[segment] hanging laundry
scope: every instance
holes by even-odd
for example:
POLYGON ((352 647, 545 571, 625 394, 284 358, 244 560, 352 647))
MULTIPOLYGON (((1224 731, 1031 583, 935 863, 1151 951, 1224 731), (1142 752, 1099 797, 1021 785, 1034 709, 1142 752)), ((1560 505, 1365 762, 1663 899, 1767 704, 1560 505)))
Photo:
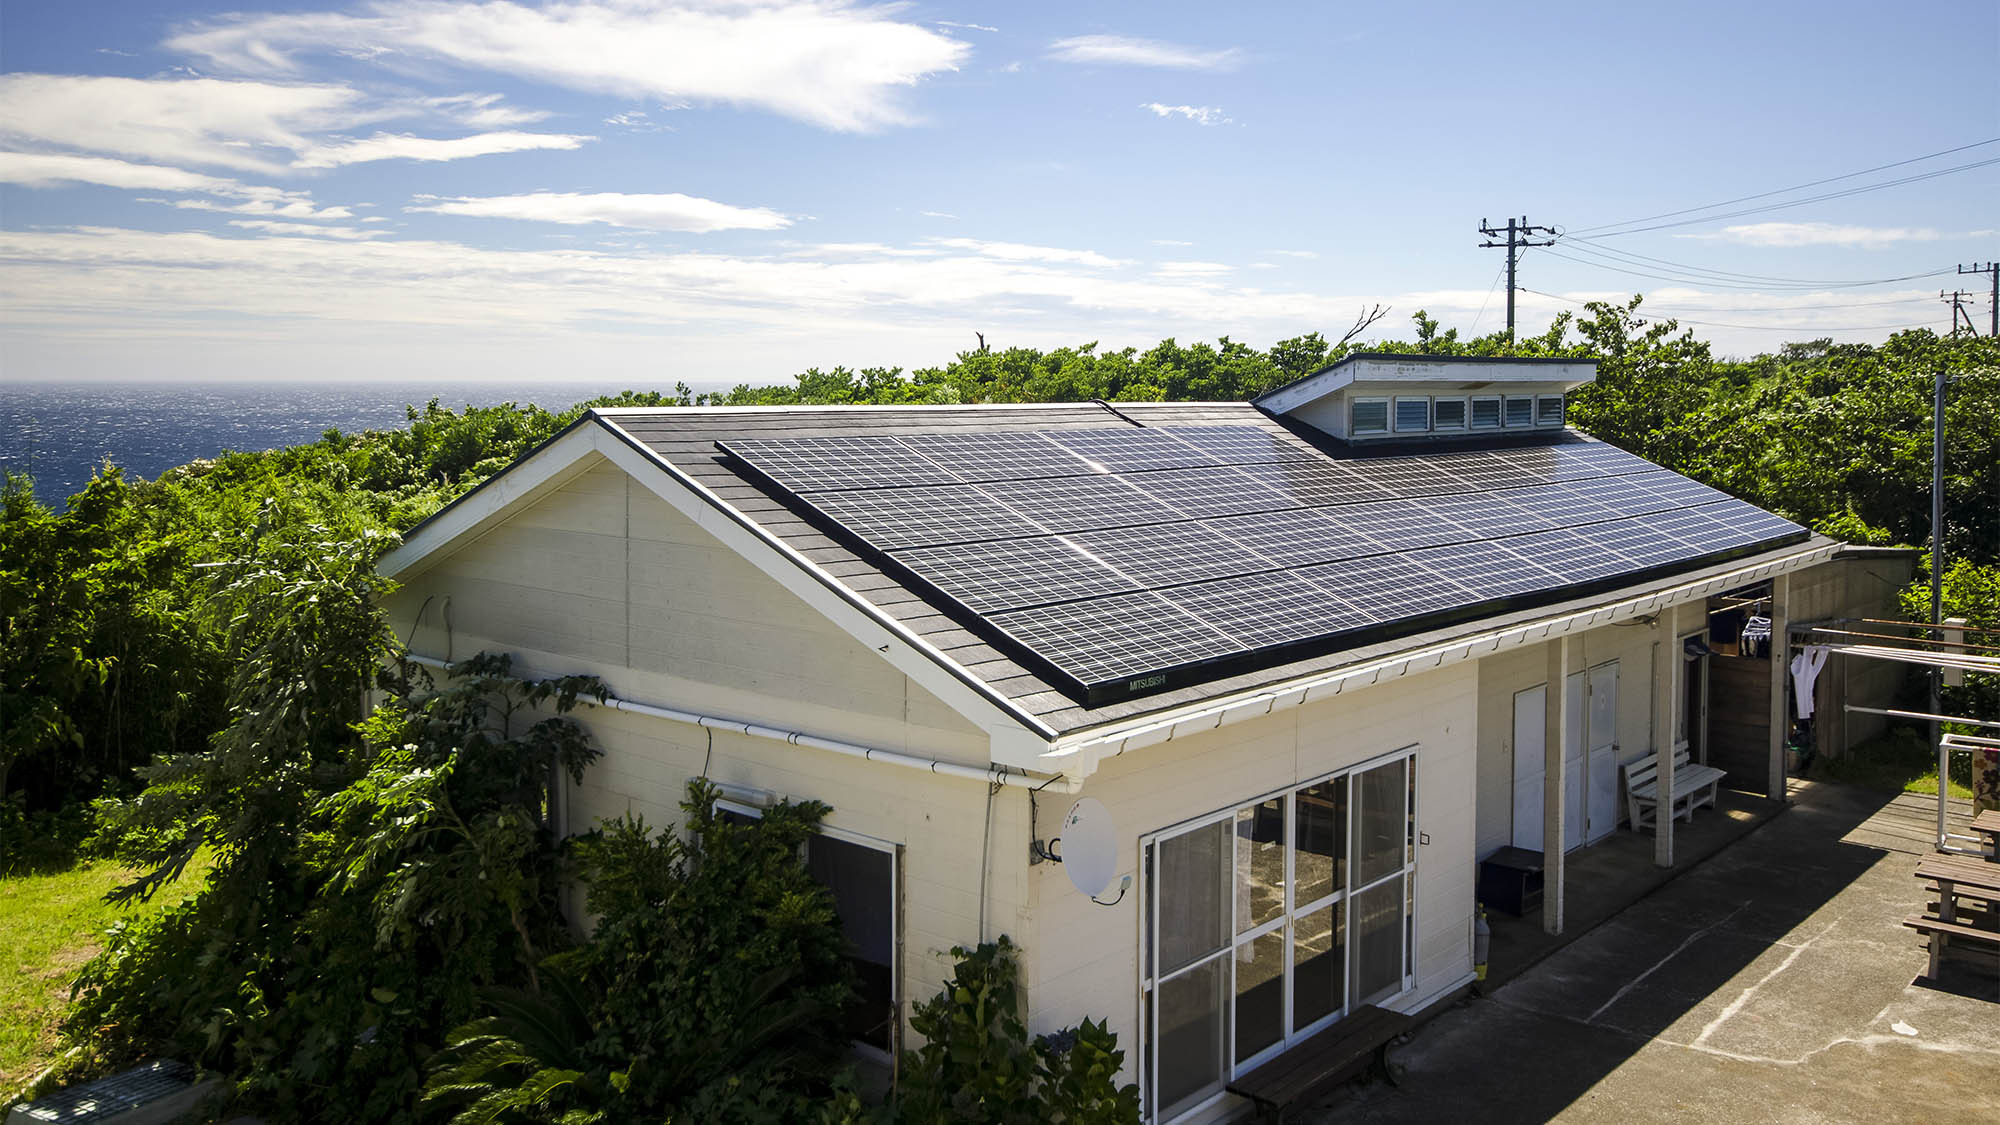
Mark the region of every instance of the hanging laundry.
POLYGON ((1830 654, 1826 645, 1805 645, 1792 659, 1789 666, 1792 675, 1797 716, 1801 719, 1809 719, 1814 713, 1814 687, 1818 675, 1830 654))
POLYGON ((1768 616, 1753 615, 1746 620, 1742 633, 1742 655, 1764 658, 1768 656, 1768 647, 1771 640, 1771 620, 1768 616))

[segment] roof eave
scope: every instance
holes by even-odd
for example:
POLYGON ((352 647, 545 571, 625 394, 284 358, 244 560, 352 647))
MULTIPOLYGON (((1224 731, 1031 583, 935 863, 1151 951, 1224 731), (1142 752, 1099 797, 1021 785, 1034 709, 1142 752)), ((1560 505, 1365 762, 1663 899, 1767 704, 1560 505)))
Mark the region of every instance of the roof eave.
POLYGON ((1722 566, 1627 587, 1488 628, 1466 627, 1446 637, 1420 635, 1406 648, 1344 665, 1096 727, 1076 729, 1055 740, 1039 769, 1089 777, 1102 760, 1139 748, 1242 721, 1364 687, 1650 613, 1822 562, 1840 552, 1845 544, 1816 535, 1807 542, 1722 566))

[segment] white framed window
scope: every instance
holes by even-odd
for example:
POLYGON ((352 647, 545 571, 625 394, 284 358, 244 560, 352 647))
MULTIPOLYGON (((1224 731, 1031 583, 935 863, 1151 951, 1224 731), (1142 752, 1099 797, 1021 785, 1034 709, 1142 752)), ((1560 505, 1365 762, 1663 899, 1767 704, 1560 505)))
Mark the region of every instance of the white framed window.
POLYGON ((1230 1081, 1362 1006, 1414 987, 1413 934, 1416 746, 1142 837, 1141 1061, 1143 1106, 1149 1121, 1168 1121, 1214 1101, 1230 1081))
POLYGON ((1433 399, 1433 428, 1440 432, 1465 430, 1468 426, 1468 399, 1461 397, 1454 398, 1441 397, 1433 399))
POLYGON ((1537 404, 1536 425, 1541 426, 1559 427, 1565 425, 1565 395, 1538 395, 1537 404))
POLYGON ((1498 396, 1475 396, 1470 399, 1471 414, 1470 425, 1473 430, 1498 429, 1502 424, 1502 399, 1498 396))
MULTIPOLYGON (((900 965, 901 927, 900 845, 824 825, 806 842, 804 860, 809 873, 832 897, 856 982, 856 997, 843 1018, 850 1038, 860 1052, 887 1062, 900 1050, 900 965)), ((718 797, 713 804, 720 818, 742 825, 762 818, 765 809, 739 801, 718 797)))
POLYGON ((1534 422, 1535 400, 1534 396, 1516 396, 1510 395, 1505 397, 1505 425, 1509 428, 1533 426, 1534 422))
POLYGON ((1389 432, 1389 400, 1385 398, 1355 398, 1351 403, 1350 434, 1355 435, 1382 434, 1389 432))
POLYGON ((1428 397, 1420 396, 1405 397, 1399 396, 1394 400, 1394 428, 1398 433, 1427 432, 1431 429, 1431 401, 1428 397))

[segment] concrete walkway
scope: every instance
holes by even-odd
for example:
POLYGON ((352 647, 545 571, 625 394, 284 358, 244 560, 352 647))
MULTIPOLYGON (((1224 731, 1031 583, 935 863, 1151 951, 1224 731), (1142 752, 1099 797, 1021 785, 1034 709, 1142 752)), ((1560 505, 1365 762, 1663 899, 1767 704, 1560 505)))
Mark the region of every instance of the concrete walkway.
POLYGON ((1889 796, 1839 786, 1799 784, 1792 808, 1484 998, 1467 1001, 1426 1026, 1393 1056, 1406 1071, 1401 1085, 1351 1085, 1299 1119, 1309 1121, 1456 1122, 2000 1122, 2000 965, 1954 965, 1939 984, 1926 981, 1923 938, 1899 924, 1928 898, 1913 873, 1917 855, 1931 851, 1929 819, 1935 799, 1889 796))

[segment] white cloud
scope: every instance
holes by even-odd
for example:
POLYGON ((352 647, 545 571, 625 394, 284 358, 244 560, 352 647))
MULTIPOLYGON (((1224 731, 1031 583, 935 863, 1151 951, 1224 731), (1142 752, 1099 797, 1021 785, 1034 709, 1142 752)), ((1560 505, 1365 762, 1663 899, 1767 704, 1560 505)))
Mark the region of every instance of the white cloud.
POLYGON ((945 212, 925 210, 920 212, 920 216, 949 220, 957 220, 959 216, 945 212))
POLYGON ((232 16, 190 26, 168 40, 167 47, 206 59, 211 66, 246 74, 287 76, 301 74, 300 55, 356 52, 389 66, 441 63, 617 96, 720 103, 763 109, 835 130, 864 131, 909 121, 898 93, 933 74, 956 69, 971 47, 931 28, 898 20, 899 6, 862 6, 847 0, 576 0, 535 9, 505 0, 371 0, 353 14, 329 12, 232 16))
POLYGON ((585 136, 513 132, 499 132, 452 138, 430 138, 399 134, 379 133, 365 139, 316 145, 302 152, 294 167, 304 169, 317 169, 384 160, 401 159, 431 162, 533 150, 571 150, 596 138, 585 136))
POLYGON ((350 126, 388 111, 367 111, 359 91, 339 85, 291 85, 199 79, 151 80, 101 76, 20 74, 0 76, 0 138, 42 146, 54 146, 174 163, 188 163, 267 173, 281 172, 292 154, 312 146, 307 135, 350 126))
POLYGON ((1905 241, 1935 241, 1945 236, 1932 228, 1879 228, 1818 222, 1765 222, 1730 226, 1720 231, 1679 236, 1686 238, 1731 242, 1760 247, 1795 247, 1821 245, 1860 246, 1877 247, 1905 241))
POLYGON ((345 207, 319 208, 307 193, 242 183, 236 180, 177 168, 133 163, 113 158, 67 154, 0 152, 0 181, 38 189, 71 184, 90 184, 129 190, 185 193, 218 198, 174 200, 173 207, 299 218, 347 219, 352 213, 345 207))
POLYGON ((1269 254, 1308 260, 1316 259, 1320 256, 1314 251, 1290 249, 1268 250, 1269 254))
MULTIPOLYGON (((603 119, 604 124, 638 133, 651 133, 665 131, 675 131, 672 126, 653 121, 647 111, 639 109, 632 109, 614 114, 603 119)), ((676 105, 663 108, 672 109, 685 109, 686 105, 676 105)))
POLYGON ((971 23, 967 23, 945 20, 934 21, 935 26, 994 33, 999 31, 999 27, 971 23))
POLYGON ((934 257, 943 253, 941 249, 926 247, 897 247, 875 242, 839 242, 818 244, 787 251, 784 257, 793 258, 915 257, 934 257))
POLYGON ((965 238, 934 238, 926 240, 928 244, 951 249, 967 250, 983 256, 1014 262, 1043 262, 1080 265, 1102 268, 1120 266, 1128 263, 1091 251, 1037 246, 1017 243, 988 241, 965 238))
POLYGON ((424 98, 421 104, 469 127, 484 129, 504 129, 512 126, 535 123, 552 115, 546 111, 521 109, 500 104, 503 95, 495 94, 463 94, 424 98))
POLYGON ((132 163, 114 158, 44 153, 0 152, 0 181, 30 187, 42 188, 77 183, 128 189, 179 192, 226 192, 241 189, 242 185, 233 180, 177 168, 132 163))
POLYGON ((229 225, 278 236, 315 237, 345 240, 362 240, 386 236, 390 232, 342 226, 318 226, 301 223, 254 219, 231 220, 229 225))
POLYGON ((1087 35, 1060 39, 1050 45, 1050 57, 1066 62, 1145 66, 1178 69, 1231 70, 1242 61, 1242 52, 1238 49, 1204 49, 1148 39, 1111 35, 1087 35))
POLYGON ((1200 261, 1170 261, 1157 264, 1153 269, 1156 274, 1163 277, 1182 278, 1211 277, 1233 272, 1234 267, 1223 263, 1200 261))
POLYGON ((318 207, 307 198, 289 197, 278 199, 257 198, 235 203, 227 203, 212 199, 152 200, 140 200, 144 202, 169 203, 178 209, 206 211, 290 219, 340 220, 353 218, 353 211, 347 206, 318 207))
POLYGON ((1152 111, 1155 115, 1163 118, 1177 115, 1203 126, 1231 123, 1231 119, 1226 116, 1220 107, 1209 106, 1169 105, 1157 102, 1141 103, 1140 108, 1152 111))
POLYGON ((422 201, 408 211, 577 225, 598 223, 637 229, 706 233, 731 229, 773 230, 791 226, 792 218, 769 208, 745 208, 678 193, 650 194, 601 193, 591 194, 540 192, 530 194, 494 197, 418 197, 422 201))
POLYGON ((1190 241, 1171 239, 1153 239, 1149 241, 1154 245, 1168 247, 1190 247, 1196 244, 1190 241))
POLYGON ((338 131, 391 118, 436 114, 465 122, 519 120, 532 114, 497 105, 498 95, 466 95, 399 101, 379 101, 344 85, 302 85, 210 79, 138 79, 98 76, 25 74, 0 76, 0 139, 40 148, 62 148, 179 164, 205 165, 268 174, 384 159, 446 160, 535 148, 573 148, 591 138, 507 131, 452 138, 428 138, 382 133, 359 141, 336 137, 338 131))

